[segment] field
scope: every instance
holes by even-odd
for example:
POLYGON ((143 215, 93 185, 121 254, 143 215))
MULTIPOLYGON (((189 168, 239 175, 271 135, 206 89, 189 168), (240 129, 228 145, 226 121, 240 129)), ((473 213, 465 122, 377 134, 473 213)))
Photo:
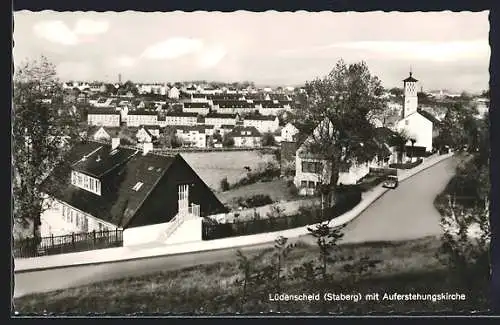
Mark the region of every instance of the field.
POLYGON ((275 161, 274 155, 270 154, 263 154, 258 151, 233 151, 229 152, 202 152, 182 153, 181 155, 198 174, 207 185, 211 188, 218 191, 220 188, 220 181, 226 176, 229 183, 232 184, 243 178, 247 174, 246 166, 250 167, 251 170, 255 170, 264 165, 270 161, 275 161))
MULTIPOLYGON (((249 282, 244 303, 242 299, 242 285, 236 282, 242 275, 235 261, 210 264, 138 277, 133 277, 47 293, 25 296, 14 300, 15 310, 21 314, 32 313, 121 313, 125 314, 138 313, 232 313, 239 312, 248 313, 271 312, 280 308, 280 312, 299 312, 312 313, 321 311, 322 303, 302 301, 277 303, 269 299, 269 294, 278 293, 296 294, 320 292, 323 286, 329 293, 360 294, 379 293, 381 299, 376 301, 363 298, 359 301, 333 301, 326 304, 325 311, 332 313, 363 314, 384 313, 481 311, 487 308, 486 296, 487 284, 475 283, 472 291, 467 291, 456 279, 452 270, 438 259, 441 240, 435 236, 412 241, 352 244, 339 246, 334 253, 335 261, 328 266, 328 272, 333 279, 325 285, 317 279, 305 279, 295 273, 296 268, 312 260, 317 262, 318 250, 316 245, 300 241, 285 259, 279 291, 274 280, 264 280, 260 286, 249 282), (414 294, 467 293, 465 301, 441 300, 436 301, 428 300, 401 301, 382 298, 385 293, 414 294), (364 273, 359 273, 349 266, 360 262, 364 256, 375 262, 375 267, 364 273)), ((253 269, 261 270, 275 261, 273 248, 248 254, 253 269)))

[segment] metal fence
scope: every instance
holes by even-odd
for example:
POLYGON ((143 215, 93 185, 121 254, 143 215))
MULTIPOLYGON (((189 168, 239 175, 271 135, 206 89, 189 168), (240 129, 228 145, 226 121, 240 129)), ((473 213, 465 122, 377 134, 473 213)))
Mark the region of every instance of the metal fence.
POLYGON ((123 230, 117 229, 108 231, 95 231, 87 233, 74 233, 67 235, 42 237, 38 239, 32 238, 28 238, 14 241, 13 246, 13 254, 15 258, 24 258, 60 254, 115 247, 121 247, 123 244, 123 230))
POLYGON ((333 219, 341 215, 355 207, 361 200, 361 191, 356 186, 338 193, 337 202, 334 206, 321 211, 320 207, 315 207, 308 209, 304 209, 293 215, 286 215, 279 217, 275 217, 242 221, 230 223, 220 223, 212 219, 205 218, 202 223, 202 240, 211 240, 238 236, 242 236, 283 230, 305 226, 333 219))

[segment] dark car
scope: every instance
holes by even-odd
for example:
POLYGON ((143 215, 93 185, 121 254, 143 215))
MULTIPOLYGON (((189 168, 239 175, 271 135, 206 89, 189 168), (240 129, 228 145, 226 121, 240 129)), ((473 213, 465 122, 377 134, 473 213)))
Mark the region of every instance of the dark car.
POLYGON ((398 177, 393 175, 391 175, 387 177, 383 183, 383 187, 387 188, 394 189, 398 186, 398 177))

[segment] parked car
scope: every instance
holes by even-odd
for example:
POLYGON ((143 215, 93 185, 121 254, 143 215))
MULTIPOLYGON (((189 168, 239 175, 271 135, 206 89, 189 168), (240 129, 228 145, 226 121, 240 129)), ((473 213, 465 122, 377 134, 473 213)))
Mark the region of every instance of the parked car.
POLYGON ((398 186, 398 177, 393 175, 389 175, 384 181, 383 183, 383 187, 387 188, 394 189, 398 186))

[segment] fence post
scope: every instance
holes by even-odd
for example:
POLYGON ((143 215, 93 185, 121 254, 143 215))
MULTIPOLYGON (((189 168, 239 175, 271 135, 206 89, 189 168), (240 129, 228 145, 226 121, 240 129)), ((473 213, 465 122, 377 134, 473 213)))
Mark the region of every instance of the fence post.
POLYGON ((72 245, 74 249, 75 247, 75 235, 73 231, 72 233, 72 245))
POLYGON ((92 232, 93 234, 93 248, 95 248, 96 242, 96 232, 94 228, 92 232))
POLYGON ((54 246, 54 236, 52 232, 51 237, 51 248, 55 247, 54 246))

